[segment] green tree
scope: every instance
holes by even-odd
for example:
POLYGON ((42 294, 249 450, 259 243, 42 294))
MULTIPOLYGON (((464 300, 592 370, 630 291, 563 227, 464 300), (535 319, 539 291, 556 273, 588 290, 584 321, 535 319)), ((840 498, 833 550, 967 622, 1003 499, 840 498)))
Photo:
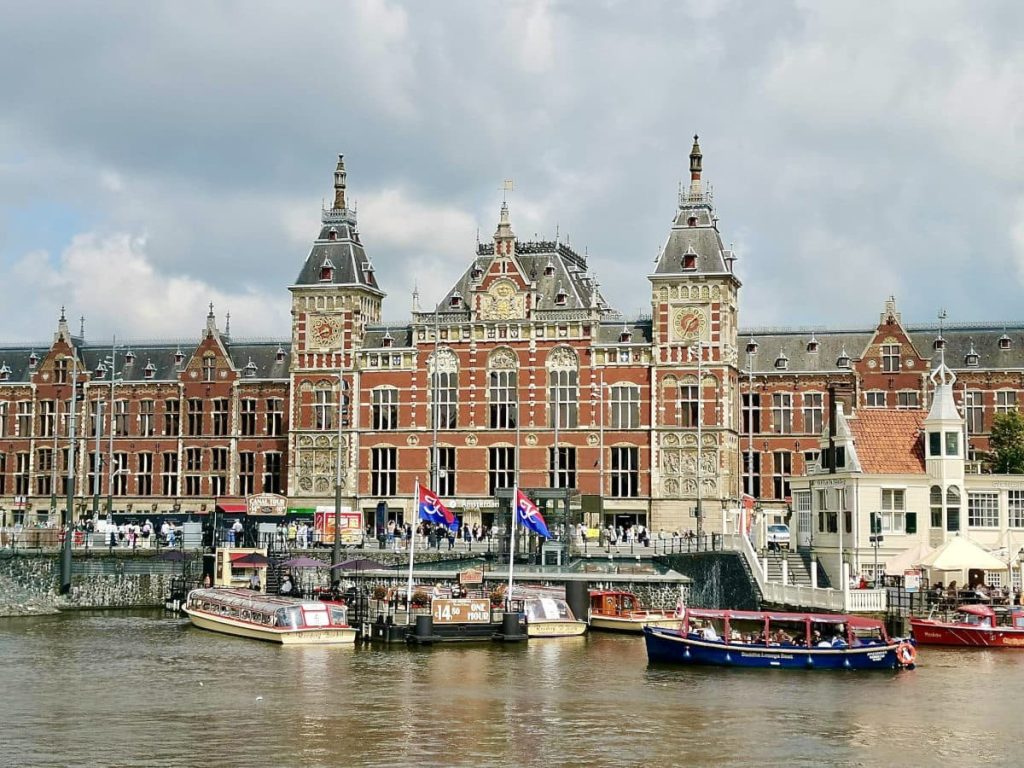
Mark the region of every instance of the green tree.
POLYGON ((989 443, 990 451, 987 458, 994 473, 1005 473, 1020 474, 1024 473, 1024 414, 1016 411, 998 414, 994 418, 989 443))

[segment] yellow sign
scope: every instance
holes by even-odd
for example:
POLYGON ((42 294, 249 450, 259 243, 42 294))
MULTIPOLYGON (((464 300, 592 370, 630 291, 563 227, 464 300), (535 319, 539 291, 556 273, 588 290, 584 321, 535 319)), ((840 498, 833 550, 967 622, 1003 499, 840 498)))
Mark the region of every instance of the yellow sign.
POLYGON ((470 599, 435 599, 432 603, 432 612, 434 624, 455 624, 460 623, 481 624, 490 623, 490 605, 488 600, 470 599))

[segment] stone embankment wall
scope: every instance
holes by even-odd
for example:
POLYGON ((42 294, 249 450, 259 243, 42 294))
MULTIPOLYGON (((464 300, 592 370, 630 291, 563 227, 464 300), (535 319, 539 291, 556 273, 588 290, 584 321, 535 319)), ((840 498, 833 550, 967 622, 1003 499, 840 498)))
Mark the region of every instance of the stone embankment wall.
POLYGON ((171 578, 181 573, 181 564, 155 560, 151 557, 137 558, 110 556, 76 559, 73 563, 71 589, 68 595, 60 595, 59 554, 20 554, 2 553, 0 557, 0 616, 40 615, 70 609, 162 606, 170 588, 171 578))
POLYGON ((759 593, 751 579, 739 552, 700 552, 670 555, 659 558, 674 570, 690 578, 688 601, 690 605, 697 607, 742 610, 759 610, 759 593))

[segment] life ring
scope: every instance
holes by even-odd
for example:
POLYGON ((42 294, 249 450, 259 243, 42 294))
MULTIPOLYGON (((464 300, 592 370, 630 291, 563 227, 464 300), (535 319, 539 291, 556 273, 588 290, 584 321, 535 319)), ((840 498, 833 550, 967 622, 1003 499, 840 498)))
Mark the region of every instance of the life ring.
POLYGON ((906 666, 914 664, 916 657, 916 649, 913 644, 906 642, 901 642, 897 647, 896 652, 897 658, 900 663, 906 666))

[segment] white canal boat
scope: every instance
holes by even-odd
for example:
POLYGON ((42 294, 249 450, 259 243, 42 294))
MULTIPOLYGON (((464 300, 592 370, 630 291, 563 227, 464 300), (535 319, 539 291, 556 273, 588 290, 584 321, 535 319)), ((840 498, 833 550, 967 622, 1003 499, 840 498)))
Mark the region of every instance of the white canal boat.
POLYGON ((258 592, 241 589, 203 589, 190 591, 184 610, 196 627, 226 634, 284 644, 353 644, 356 638, 356 630, 347 623, 345 606, 338 603, 265 595, 258 592))

